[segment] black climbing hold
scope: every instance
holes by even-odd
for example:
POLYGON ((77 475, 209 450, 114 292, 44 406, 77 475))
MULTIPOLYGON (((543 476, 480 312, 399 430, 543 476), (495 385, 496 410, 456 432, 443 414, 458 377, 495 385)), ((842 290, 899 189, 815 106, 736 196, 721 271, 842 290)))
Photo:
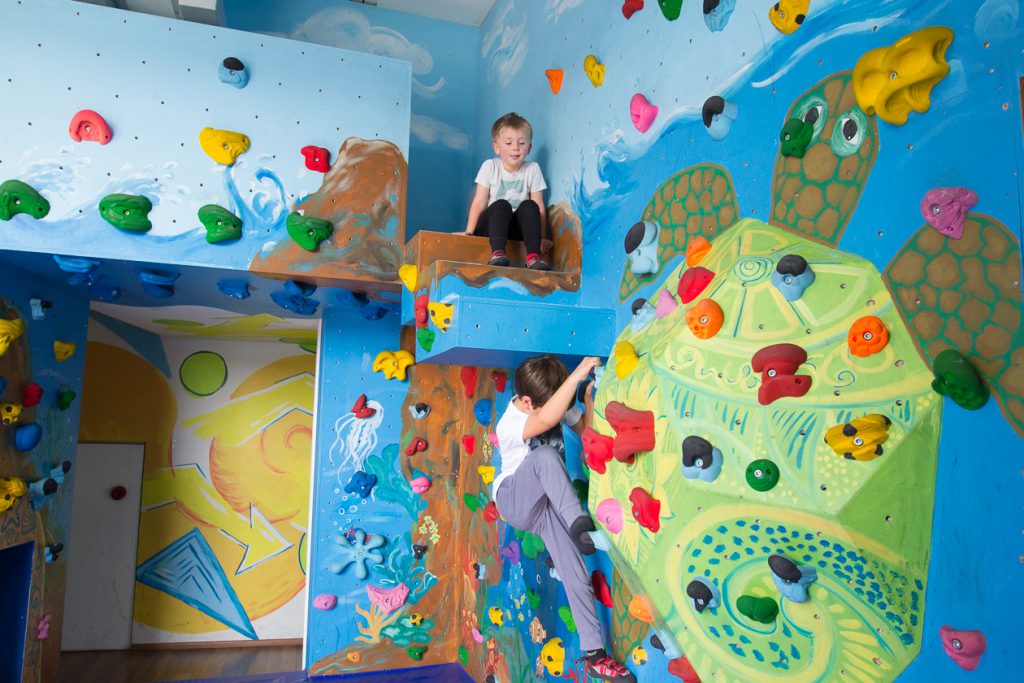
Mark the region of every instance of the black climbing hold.
POLYGON ((712 591, 703 582, 696 580, 692 580, 687 586, 686 591, 688 596, 693 599, 695 609, 699 612, 703 612, 714 598, 712 591))
POLYGON ((696 436, 688 436, 683 440, 682 450, 683 454, 682 459, 684 467, 690 467, 697 465, 704 469, 709 468, 713 462, 712 444, 703 438, 696 436))
POLYGON ((768 563, 771 570, 778 578, 787 583, 796 583, 800 581, 802 575, 798 566, 786 557, 779 555, 771 555, 768 559, 768 563))
POLYGON ((624 246, 626 254, 630 254, 640 246, 645 235, 645 225, 643 221, 638 221, 630 228, 625 237, 624 242, 624 246))
POLYGON ((422 558, 427 550, 427 546, 419 544, 413 544, 412 548, 415 559, 422 559, 422 558))
POLYGON ((843 426, 842 432, 844 436, 849 437, 853 437, 857 433, 857 429, 852 424, 848 423, 843 426))
POLYGON ((707 15, 719 6, 721 0, 703 0, 703 14, 707 15))
POLYGON ((808 263, 802 256, 795 254, 788 254, 780 259, 776 267, 776 271, 782 275, 800 275, 807 271, 808 267, 808 263))
POLYGON ((223 60, 223 66, 228 69, 234 71, 240 71, 245 68, 243 63, 238 58, 232 57, 228 57, 223 60))
POLYGON ((631 307, 631 311, 632 315, 636 315, 639 310, 647 303, 647 299, 643 298, 637 298, 632 302, 631 307))
POLYGON ((52 495, 57 491, 58 487, 58 483, 52 478, 48 478, 44 481, 43 488, 43 493, 46 495, 52 495))
POLYGON ((665 648, 657 634, 652 634, 650 638, 650 642, 651 646, 663 652, 665 651, 665 648))
MULTIPOLYGON (((705 102, 702 108, 702 119, 705 127, 710 127, 715 116, 723 113, 725 108, 725 100, 719 96, 711 96, 705 102)), ((705 15, 711 10, 705 9, 705 15)))

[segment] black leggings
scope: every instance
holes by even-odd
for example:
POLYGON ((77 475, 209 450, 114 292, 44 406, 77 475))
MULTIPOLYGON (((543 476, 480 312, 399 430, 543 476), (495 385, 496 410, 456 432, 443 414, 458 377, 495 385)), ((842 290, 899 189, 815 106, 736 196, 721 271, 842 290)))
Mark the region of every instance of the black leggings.
POLYGON ((539 206, 532 200, 524 200, 514 212, 509 202, 503 199, 492 202, 480 216, 476 228, 476 235, 489 237, 491 251, 505 250, 507 239, 521 240, 525 243, 527 254, 539 254, 542 237, 539 206))

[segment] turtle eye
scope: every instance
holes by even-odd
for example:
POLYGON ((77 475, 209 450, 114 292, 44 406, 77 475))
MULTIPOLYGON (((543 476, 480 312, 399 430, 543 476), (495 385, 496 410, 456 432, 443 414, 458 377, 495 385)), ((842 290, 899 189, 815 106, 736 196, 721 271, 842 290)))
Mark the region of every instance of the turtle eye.
POLYGON ((819 95, 813 93, 797 104, 793 111, 792 118, 796 118, 804 122, 813 126, 812 142, 816 141, 819 137, 823 129, 828 118, 828 106, 826 101, 819 95))
POLYGON ((866 137, 868 129, 867 118, 859 108, 853 107, 840 116, 833 129, 831 143, 832 150, 838 157, 847 157, 856 153, 862 146, 866 137))

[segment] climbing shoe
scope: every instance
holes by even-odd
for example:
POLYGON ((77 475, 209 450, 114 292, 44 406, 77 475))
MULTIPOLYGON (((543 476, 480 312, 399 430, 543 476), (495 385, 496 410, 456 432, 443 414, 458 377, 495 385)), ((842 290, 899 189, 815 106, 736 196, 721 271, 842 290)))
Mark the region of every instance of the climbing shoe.
POLYGON ((527 268, 534 270, 547 271, 551 270, 550 264, 539 255, 534 253, 532 253, 527 256, 527 268))
POLYGON ((504 250, 494 250, 491 255, 490 259, 488 262, 488 266, 507 267, 510 265, 510 260, 504 250))
POLYGON ((607 654, 604 650, 600 649, 592 653, 588 653, 585 658, 585 672, 591 681, 598 681, 612 683, 636 683, 636 679, 633 673, 623 665, 607 654))
POLYGON ((592 555, 596 549, 589 532, 595 531, 595 526, 592 519, 589 515, 584 514, 575 520, 572 524, 569 530, 570 537, 572 541, 583 555, 592 555))

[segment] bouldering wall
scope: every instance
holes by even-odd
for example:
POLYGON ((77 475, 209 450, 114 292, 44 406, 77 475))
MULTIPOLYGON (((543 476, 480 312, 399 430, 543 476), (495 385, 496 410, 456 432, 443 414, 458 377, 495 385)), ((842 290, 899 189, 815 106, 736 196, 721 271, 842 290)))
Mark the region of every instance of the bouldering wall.
POLYGON ((475 129, 476 74, 475 62, 481 36, 477 27, 460 25, 365 4, 319 0, 296 0, 286 3, 253 3, 242 0, 225 0, 223 27, 257 32, 410 62, 412 83, 409 152, 409 190, 406 229, 407 239, 420 229, 458 232, 464 228, 476 169, 472 164, 472 140, 488 131, 475 129))
POLYGON ((3 99, 19 106, 4 107, 0 121, 7 132, 0 146, 5 203, 22 202, 4 211, 6 249, 151 262, 158 252, 163 263, 250 270, 283 279, 296 275, 318 282, 357 282, 370 291, 379 282, 395 282, 404 232, 409 121, 410 65, 375 56, 60 0, 26 3, 4 0, 3 99))
POLYGON ((31 682, 56 679, 60 647, 66 566, 65 545, 70 524, 72 485, 86 339, 88 300, 85 293, 4 263, 0 299, 0 411, 3 423, 0 444, 0 549, 8 559, 10 549, 27 544, 31 563, 29 586, 3 585, 3 600, 12 600, 14 595, 28 595, 20 619, 5 626, 5 631, 16 643, 6 642, 0 675, 5 680, 31 682))
MULTIPOLYGON (((305 561, 308 524, 315 376, 315 331, 308 352, 293 343, 266 343, 248 338, 210 337, 210 332, 232 314, 218 309, 174 308, 147 309, 103 305, 92 313, 83 396, 83 414, 79 437, 84 441, 145 443, 132 643, 174 643, 301 638, 305 597, 305 561), (191 553, 193 563, 179 563, 182 553, 191 553), (197 572, 209 580, 195 582, 197 572)), ((290 321, 277 319, 278 335, 290 321)))
MULTIPOLYGON (((477 130, 513 109, 534 125, 534 150, 551 188, 548 203, 566 202, 583 226, 582 306, 616 308, 615 334, 601 337, 611 360, 598 389, 598 433, 623 445, 616 460, 596 444, 589 452, 589 506, 612 547, 591 563, 609 584, 608 642, 643 681, 682 680, 1010 680, 1016 671, 1012 615, 1001 606, 1020 595, 1013 515, 1022 490, 1018 464, 1000 455, 1021 450, 1021 246, 1018 165, 1022 121, 1016 57, 1023 43, 1017 2, 940 3, 798 2, 625 3, 601 8, 574 1, 499 0, 482 29, 477 130)), ((565 602, 538 562, 510 552, 500 582, 475 611, 482 620, 494 606, 499 680, 526 681, 537 671, 559 679, 578 655, 576 638, 556 612, 565 602)), ((491 155, 486 139, 477 139, 478 161, 491 155)))

